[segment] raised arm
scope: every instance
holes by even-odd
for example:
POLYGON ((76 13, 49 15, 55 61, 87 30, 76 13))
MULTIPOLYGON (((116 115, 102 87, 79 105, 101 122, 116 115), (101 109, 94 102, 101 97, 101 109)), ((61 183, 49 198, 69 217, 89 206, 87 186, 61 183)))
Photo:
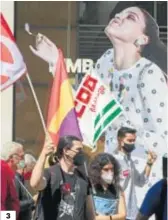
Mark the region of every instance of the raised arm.
POLYGON ((39 191, 44 189, 46 187, 47 183, 47 181, 45 177, 44 176, 44 168, 46 160, 48 155, 53 152, 54 148, 54 147, 51 143, 47 142, 46 142, 41 153, 33 170, 32 175, 30 181, 30 183, 31 187, 39 191))
POLYGON ((134 182, 136 186, 143 187, 148 181, 148 179, 150 175, 152 167, 155 162, 157 158, 157 154, 156 156, 155 152, 149 151, 148 150, 146 165, 143 172, 140 173, 136 168, 134 162, 133 165, 132 165, 134 169, 134 182))

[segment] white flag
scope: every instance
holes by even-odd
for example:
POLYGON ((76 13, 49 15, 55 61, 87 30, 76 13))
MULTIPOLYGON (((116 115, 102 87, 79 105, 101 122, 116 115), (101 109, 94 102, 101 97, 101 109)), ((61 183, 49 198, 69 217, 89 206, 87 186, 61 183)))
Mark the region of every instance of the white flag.
POLYGON ((28 72, 27 71, 26 65, 24 62, 22 55, 19 50, 16 44, 15 40, 9 27, 5 19, 2 14, 0 15, 1 19, 1 23, 0 27, 1 29, 0 38, 1 56, 0 61, 1 65, 0 74, 0 89, 1 91, 7 88, 15 82, 21 77, 28 72))
POLYGON ((98 76, 93 71, 91 75, 86 74, 81 83, 76 93, 75 102, 77 115, 81 132, 83 136, 84 144, 92 148, 93 148, 98 140, 108 127, 123 111, 122 107, 117 101, 112 93, 107 86, 105 86, 98 76))

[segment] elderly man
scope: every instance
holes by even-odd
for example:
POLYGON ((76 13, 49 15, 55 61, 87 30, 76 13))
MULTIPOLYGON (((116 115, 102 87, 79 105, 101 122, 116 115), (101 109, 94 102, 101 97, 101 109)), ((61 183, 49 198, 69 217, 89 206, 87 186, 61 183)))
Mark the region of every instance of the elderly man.
POLYGON ((9 142, 5 144, 4 144, 0 150, 1 158, 0 162, 1 164, 1 206, 1 210, 12 210, 16 211, 16 215, 18 216, 20 208, 18 197, 16 190, 14 179, 15 179, 15 172, 20 161, 23 160, 24 156, 24 152, 23 147, 21 144, 14 142, 9 142))

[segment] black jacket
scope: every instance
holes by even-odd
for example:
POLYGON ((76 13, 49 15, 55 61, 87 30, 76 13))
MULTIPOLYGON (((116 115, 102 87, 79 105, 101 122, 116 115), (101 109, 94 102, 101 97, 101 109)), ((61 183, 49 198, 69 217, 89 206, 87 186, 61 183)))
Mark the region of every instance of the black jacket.
POLYGON ((20 202, 20 209, 19 218, 17 219, 22 220, 31 220, 32 212, 32 210, 34 203, 33 199, 31 198, 25 189, 23 185, 24 185, 24 180, 22 176, 18 173, 16 173, 15 178, 16 189, 17 191, 20 202))
MULTIPOLYGON (((44 174, 47 180, 47 185, 45 189, 39 193, 37 204, 33 220, 56 220, 58 217, 58 208, 62 197, 61 184, 64 180, 63 181, 63 176, 59 165, 57 164, 45 170, 44 174)), ((87 180, 86 179, 85 175, 83 175, 80 171, 76 170, 75 175, 77 179, 76 182, 77 186, 75 192, 76 192, 76 196, 75 200, 74 209, 75 210, 73 218, 75 220, 86 220, 85 213, 86 215, 86 200, 87 196, 89 193, 89 185, 87 180)), ((81 171, 83 170, 82 168, 81 171)))

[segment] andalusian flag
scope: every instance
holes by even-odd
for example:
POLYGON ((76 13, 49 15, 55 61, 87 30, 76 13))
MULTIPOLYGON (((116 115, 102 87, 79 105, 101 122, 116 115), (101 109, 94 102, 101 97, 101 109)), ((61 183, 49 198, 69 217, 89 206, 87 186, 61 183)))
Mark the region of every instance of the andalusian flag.
POLYGON ((67 75, 66 68, 62 51, 59 48, 59 57, 57 63, 56 71, 51 93, 49 105, 48 115, 48 119, 47 128, 50 135, 54 144, 57 145, 59 138, 66 135, 72 135, 77 137, 81 139, 82 141, 82 138, 78 124, 77 118, 75 110, 73 97, 72 94, 72 89, 67 75))
POLYGON ((76 101, 75 99, 76 106, 76 110, 80 128, 85 144, 93 148, 101 136, 107 129, 120 115, 123 111, 122 106, 118 103, 113 94, 108 87, 104 85, 95 72, 93 71, 90 75, 86 74, 81 83, 76 94, 76 101))
POLYGON ((1 21, 0 29, 0 41, 1 55, 0 60, 1 64, 0 73, 0 89, 1 91, 7 88, 20 78, 23 74, 27 73, 27 69, 23 59, 22 55, 19 50, 17 46, 13 35, 5 19, 1 13, 0 17, 1 21))

